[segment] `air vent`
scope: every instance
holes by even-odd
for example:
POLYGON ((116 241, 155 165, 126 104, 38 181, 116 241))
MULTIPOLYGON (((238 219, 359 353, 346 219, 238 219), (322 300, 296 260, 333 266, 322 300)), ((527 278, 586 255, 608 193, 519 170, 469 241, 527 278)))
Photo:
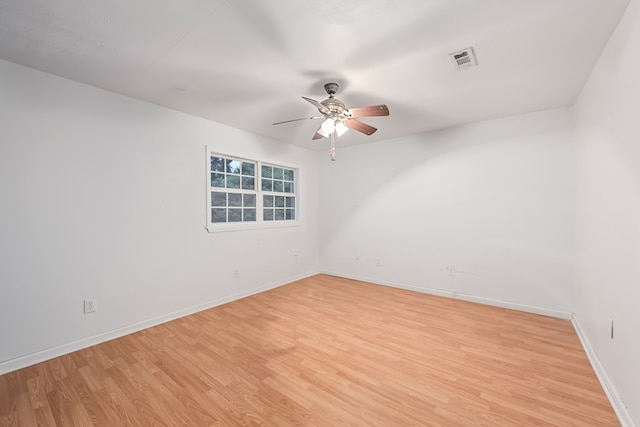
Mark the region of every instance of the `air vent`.
POLYGON ((471 47, 449 54, 457 70, 461 70, 477 66, 478 65, 474 50, 472 47, 471 47))

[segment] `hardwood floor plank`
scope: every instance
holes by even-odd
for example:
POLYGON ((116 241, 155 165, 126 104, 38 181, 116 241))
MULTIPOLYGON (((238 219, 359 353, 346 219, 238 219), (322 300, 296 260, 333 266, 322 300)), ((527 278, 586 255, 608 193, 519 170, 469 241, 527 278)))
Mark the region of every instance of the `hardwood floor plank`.
POLYGON ((70 408, 71 417, 72 421, 72 425, 77 426, 89 426, 94 425, 91 418, 82 404, 76 404, 70 408))
MULTIPOLYGON (((9 412, 4 415, 5 416, 0 416, 0 427, 18 427, 19 425, 17 416, 15 412, 9 412)), ((54 425, 56 424, 52 424, 50 425, 54 425)))
POLYGON ((138 411, 138 399, 136 395, 128 395, 120 388, 116 379, 111 376, 104 380, 104 388, 103 401, 108 405, 103 407, 104 413, 110 413, 114 419, 114 425, 131 426, 136 426, 136 427, 148 425, 148 421, 144 416, 144 414, 138 411))
MULTIPOLYGON (((102 408, 98 402, 98 399, 91 389, 89 388, 88 384, 82 383, 75 386, 76 392, 79 398, 80 403, 84 410, 91 424, 89 425, 104 425, 107 423, 108 419, 102 408)), ((84 415, 76 412, 76 416, 82 416, 84 415)), ((77 412, 80 412, 78 408, 77 412)))
POLYGON ((36 376, 27 380, 27 384, 28 392, 31 402, 33 409, 48 405, 46 394, 47 393, 45 389, 44 382, 40 376, 36 376))
POLYGON ((33 405, 32 405, 30 397, 28 393, 24 393, 19 395, 16 401, 16 413, 17 417, 20 421, 20 424, 27 426, 36 425, 36 419, 33 405))
POLYGON ((69 408, 69 406, 65 404, 65 393, 61 390, 55 390, 47 394, 49 404, 48 406, 55 422, 55 426, 73 426, 71 415, 69 408))
POLYGON ((13 372, 0 376, 0 419, 2 416, 11 412, 15 403, 18 394, 10 387, 9 379, 13 372))
POLYGON ((55 420, 49 406, 44 406, 34 409, 34 413, 36 421, 36 426, 55 426, 56 424, 55 420))
POLYGON ((117 401, 109 391, 109 386, 104 386, 106 387, 102 390, 94 392, 95 393, 96 401, 102 410, 102 411, 106 419, 100 421, 97 425, 114 426, 120 426, 137 425, 127 420, 129 419, 126 413, 126 408, 117 401))
POLYGON ((269 426, 388 425, 457 426, 616 426, 620 425, 569 321, 322 275, 306 279, 0 376, 0 426, 124 426, 179 425, 196 426, 263 425, 269 426))
POLYGON ((201 394, 188 388, 186 389, 182 388, 173 381, 161 371, 157 371, 154 375, 176 398, 188 412, 190 420, 196 420, 188 425, 216 425, 218 422, 216 418, 215 411, 211 409, 210 402, 203 398, 201 394))

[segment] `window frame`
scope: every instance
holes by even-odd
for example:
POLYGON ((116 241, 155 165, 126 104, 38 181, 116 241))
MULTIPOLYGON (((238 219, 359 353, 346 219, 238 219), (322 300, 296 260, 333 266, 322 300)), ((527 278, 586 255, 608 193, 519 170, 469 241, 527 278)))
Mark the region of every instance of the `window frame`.
POLYGON ((300 196, 301 192, 301 167, 265 160, 258 160, 238 155, 225 154, 207 145, 206 156, 206 177, 207 181, 206 188, 206 230, 211 233, 220 232, 272 228, 293 227, 302 225, 300 196), (256 200, 256 220, 248 222, 212 222, 212 193, 217 190, 229 193, 255 194, 256 200), (211 157, 217 157, 244 162, 250 162, 255 164, 255 190, 214 187, 210 184, 212 171, 211 164, 211 157), (263 216, 263 195, 293 196, 295 205, 293 209, 295 220, 274 220, 264 221, 263 216), (262 169, 262 165, 293 170, 293 193, 284 192, 262 191, 262 169))

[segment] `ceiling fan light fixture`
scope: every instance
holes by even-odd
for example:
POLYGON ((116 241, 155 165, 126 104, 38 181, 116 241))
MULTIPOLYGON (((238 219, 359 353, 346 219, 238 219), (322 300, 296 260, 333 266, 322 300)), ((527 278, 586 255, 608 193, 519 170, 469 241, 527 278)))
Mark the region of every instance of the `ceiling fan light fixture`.
POLYGON ((328 138, 329 138, 330 134, 324 130, 322 126, 317 130, 317 133, 323 137, 328 138))
POLYGON ((349 129, 342 121, 338 121, 336 125, 335 123, 335 130, 338 136, 338 137, 342 136, 345 132, 349 130, 349 129))
POLYGON ((327 137, 332 133, 334 132, 336 128, 334 119, 332 118, 328 118, 322 123, 321 128, 322 132, 320 133, 324 136, 327 137))

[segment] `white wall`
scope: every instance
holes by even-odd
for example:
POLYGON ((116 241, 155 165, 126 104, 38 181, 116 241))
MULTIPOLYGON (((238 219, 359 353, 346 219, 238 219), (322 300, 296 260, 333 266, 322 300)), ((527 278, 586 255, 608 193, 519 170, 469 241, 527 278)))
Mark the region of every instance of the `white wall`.
POLYGON ((576 237, 577 320, 608 376, 636 423, 640 425, 640 56, 640 3, 633 0, 610 40, 575 106, 577 140, 576 177, 577 184, 575 233, 576 237), (614 339, 610 338, 609 318, 614 320, 614 339))
POLYGON ((572 266, 572 133, 570 115, 564 108, 472 124, 435 132, 353 147, 337 148, 337 162, 321 161, 321 271, 333 274, 421 290, 463 294, 543 313, 564 316, 573 311, 572 266), (455 266, 455 276, 450 276, 446 266, 455 266))
POLYGON ((0 373, 3 372, 200 308, 286 282, 317 271, 318 224, 317 215, 317 154, 198 118, 0 61, 0 373), (301 199, 305 225, 298 227, 210 234, 206 230, 206 149, 207 143, 224 153, 304 168, 301 199), (83 316, 83 299, 93 297, 98 299, 98 313, 83 316), (233 268, 240 269, 240 279, 233 279, 233 268), (294 261, 294 253, 300 255, 297 265, 294 261))

